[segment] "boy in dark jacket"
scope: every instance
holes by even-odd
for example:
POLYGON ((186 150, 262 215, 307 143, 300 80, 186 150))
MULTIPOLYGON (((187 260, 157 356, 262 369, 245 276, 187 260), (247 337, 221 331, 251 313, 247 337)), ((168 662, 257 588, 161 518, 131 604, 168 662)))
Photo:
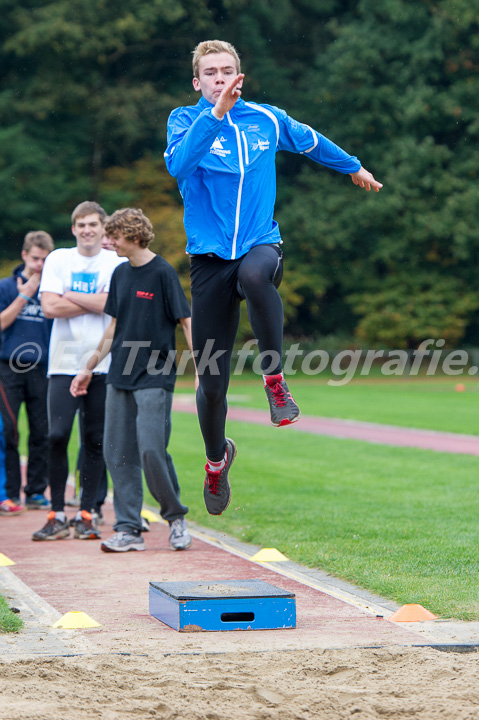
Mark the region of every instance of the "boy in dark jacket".
POLYGON ((6 498, 0 511, 2 515, 16 515, 23 510, 20 500, 21 482, 20 463, 18 451, 18 416, 21 404, 25 403, 29 426, 27 483, 24 489, 27 508, 46 508, 49 504, 44 494, 47 483, 47 438, 48 432, 47 409, 47 372, 48 350, 52 322, 44 316, 38 296, 38 291, 44 260, 54 248, 53 240, 47 232, 35 231, 26 234, 21 255, 23 263, 14 269, 12 276, 0 281, 0 321, 1 335, 0 358, 0 410, 3 420, 6 451, 6 498))

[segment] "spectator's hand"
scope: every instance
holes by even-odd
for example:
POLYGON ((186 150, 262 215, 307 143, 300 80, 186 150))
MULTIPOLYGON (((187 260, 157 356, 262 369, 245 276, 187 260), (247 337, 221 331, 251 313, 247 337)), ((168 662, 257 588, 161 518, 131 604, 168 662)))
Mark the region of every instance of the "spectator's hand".
POLYGON ((77 397, 86 395, 88 390, 88 386, 90 382, 92 377, 92 373, 87 370, 81 370, 73 379, 70 386, 70 392, 73 397, 77 397))
POLYGON ((362 167, 355 173, 351 173, 350 175, 353 183, 356 185, 369 191, 373 188, 377 193, 383 186, 382 184, 375 180, 374 176, 364 168, 362 167))
POLYGON ((21 277, 17 277, 17 288, 18 292, 31 298, 37 291, 39 287, 41 278, 41 273, 33 273, 33 275, 24 283, 21 277))
POLYGON ((221 120, 227 112, 231 110, 239 97, 241 96, 241 88, 244 74, 240 73, 229 82, 223 89, 217 100, 213 110, 214 116, 221 120))

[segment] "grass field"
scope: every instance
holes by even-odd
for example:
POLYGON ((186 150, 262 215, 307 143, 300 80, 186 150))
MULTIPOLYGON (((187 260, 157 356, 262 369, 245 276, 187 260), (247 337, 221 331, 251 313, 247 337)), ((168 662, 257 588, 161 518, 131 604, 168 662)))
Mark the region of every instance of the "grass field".
POLYGON ((171 448, 181 480, 183 499, 190 507, 190 517, 203 526, 211 527, 264 547, 275 547, 291 559, 312 567, 318 567, 400 603, 418 602, 440 616, 479 620, 479 598, 477 584, 479 572, 479 495, 477 491, 477 458, 383 446, 296 433, 264 427, 230 422, 228 431, 238 444, 238 456, 232 471, 233 500, 227 512, 219 518, 210 517, 204 508, 202 496, 202 449, 195 417, 177 414, 174 420, 174 433, 171 448))
MULTIPOLYGON (((300 376, 288 378, 288 383, 303 414, 350 419, 424 429, 479 435, 479 382, 468 379, 456 379, 452 377, 385 380, 381 379, 364 379, 355 381, 343 386, 329 386, 326 380, 313 380, 300 376), (463 392, 457 392, 455 388, 459 381, 467 389, 463 392)), ((233 380, 230 386, 230 392, 234 398, 245 397, 242 401, 234 400, 231 405, 246 405, 258 408, 265 408, 264 393, 260 379, 256 377, 245 382, 233 380)))
POLYGON ((0 595, 0 633, 18 632, 23 626, 23 622, 18 615, 12 612, 5 598, 0 595))
MULTIPOLYGON (((234 422, 228 423, 228 432, 237 442, 238 454, 232 473, 233 500, 227 512, 217 519, 207 515, 202 496, 204 453, 196 417, 175 413, 171 448, 182 487, 182 498, 190 508, 189 518, 206 527, 211 527, 264 547, 275 547, 292 560, 324 570, 400 603, 420 603, 439 616, 479 620, 479 522, 478 461, 476 457, 368 444, 234 422)), ((333 388, 321 382, 298 378, 290 383, 304 413, 348 418, 456 432, 479 433, 477 410, 478 394, 474 383, 468 384, 466 392, 455 392, 453 380, 360 382, 333 388)), ((235 403, 266 408, 260 380, 233 381, 230 392, 235 403)), ((191 385, 181 382, 179 392, 191 392, 191 385)), ((146 502, 156 505, 146 493, 146 502)))

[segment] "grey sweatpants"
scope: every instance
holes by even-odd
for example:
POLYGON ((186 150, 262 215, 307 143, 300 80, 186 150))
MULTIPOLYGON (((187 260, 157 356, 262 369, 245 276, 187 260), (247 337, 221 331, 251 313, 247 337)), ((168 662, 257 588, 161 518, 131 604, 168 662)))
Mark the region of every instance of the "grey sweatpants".
POLYGON ((105 413, 104 452, 106 463, 114 485, 114 507, 116 516, 115 531, 141 530, 141 512, 143 499, 142 468, 150 492, 160 505, 162 518, 170 523, 188 512, 188 508, 180 502, 180 489, 172 459, 167 450, 171 429, 171 410, 173 393, 162 388, 152 388, 136 390, 119 390, 107 384, 105 413))

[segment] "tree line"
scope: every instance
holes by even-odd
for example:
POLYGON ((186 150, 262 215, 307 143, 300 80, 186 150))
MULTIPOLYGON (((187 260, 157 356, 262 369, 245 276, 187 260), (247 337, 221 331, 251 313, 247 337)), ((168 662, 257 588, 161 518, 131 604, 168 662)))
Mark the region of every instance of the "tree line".
POLYGON ((17 256, 23 235, 30 229, 47 229, 59 244, 69 239, 69 215, 74 205, 86 198, 99 200, 108 212, 125 205, 141 206, 154 222, 157 237, 153 247, 177 267, 186 285, 188 272, 181 202, 175 181, 167 174, 163 159, 168 113, 176 106, 198 101, 191 85, 191 51, 199 41, 210 38, 227 39, 238 48, 246 75, 243 98, 276 105, 321 132, 358 158, 385 186, 379 195, 358 190, 348 179, 300 157, 282 152, 278 157, 278 196, 276 216, 284 239, 285 275, 282 287, 287 333, 294 337, 355 336, 357 345, 411 348, 428 337, 445 339, 448 346, 479 343, 477 279, 479 272, 477 230, 479 137, 479 0, 254 0, 131 0, 122 4, 98 0, 1 0, 0 161, 0 236, 2 257, 17 256))

